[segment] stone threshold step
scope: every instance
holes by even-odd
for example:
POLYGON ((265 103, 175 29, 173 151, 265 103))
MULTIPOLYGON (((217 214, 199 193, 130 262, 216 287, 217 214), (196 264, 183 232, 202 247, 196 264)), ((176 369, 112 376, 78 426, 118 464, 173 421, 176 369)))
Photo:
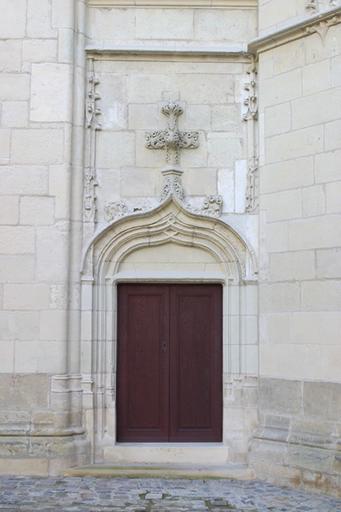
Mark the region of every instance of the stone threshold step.
POLYGON ((247 466, 234 464, 228 464, 221 466, 212 466, 180 465, 160 464, 156 465, 152 464, 144 465, 123 465, 117 464, 113 465, 105 464, 91 464, 93 465, 82 466, 71 468, 64 472, 64 476, 84 477, 121 478, 154 478, 165 479, 227 479, 248 480, 256 478, 253 472, 247 466))

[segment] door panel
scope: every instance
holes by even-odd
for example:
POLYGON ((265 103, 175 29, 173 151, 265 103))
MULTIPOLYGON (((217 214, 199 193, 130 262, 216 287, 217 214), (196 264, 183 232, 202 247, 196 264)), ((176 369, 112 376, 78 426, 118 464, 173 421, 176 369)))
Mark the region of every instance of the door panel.
POLYGON ((171 287, 170 345, 170 441, 222 441, 222 404, 221 325, 222 321, 221 300, 221 287, 214 285, 180 285, 171 287))
POLYGON ((218 285, 141 285, 122 284, 118 288, 118 375, 117 410, 118 422, 117 435, 118 441, 157 442, 163 441, 194 442, 222 441, 222 288, 218 285))
POLYGON ((169 335, 169 291, 167 286, 135 285, 120 285, 118 293, 118 406, 118 441, 168 441, 169 409, 169 361, 168 357, 169 335))

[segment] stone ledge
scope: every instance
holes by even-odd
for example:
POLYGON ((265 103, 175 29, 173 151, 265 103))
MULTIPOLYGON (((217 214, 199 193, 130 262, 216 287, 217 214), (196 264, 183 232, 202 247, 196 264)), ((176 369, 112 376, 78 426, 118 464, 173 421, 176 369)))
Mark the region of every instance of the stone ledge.
POLYGON ((167 0, 163 2, 160 0, 89 0, 87 4, 91 7, 139 7, 172 8, 229 8, 234 9, 238 8, 241 9, 257 8, 258 0, 167 0))
POLYGON ((84 477, 121 478, 155 478, 180 479, 184 478, 189 479, 230 479, 247 480, 254 479, 254 472, 245 466, 229 464, 221 466, 172 465, 163 464, 159 465, 110 465, 95 464, 84 466, 68 469, 63 476, 84 477))
POLYGON ((125 43, 94 41, 88 44, 85 49, 87 54, 98 55, 131 55, 144 56, 162 54, 160 55, 181 56, 201 56, 224 57, 234 57, 243 56, 250 59, 246 44, 209 45, 185 43, 186 42, 176 43, 172 42, 152 43, 139 43, 134 41, 125 43))

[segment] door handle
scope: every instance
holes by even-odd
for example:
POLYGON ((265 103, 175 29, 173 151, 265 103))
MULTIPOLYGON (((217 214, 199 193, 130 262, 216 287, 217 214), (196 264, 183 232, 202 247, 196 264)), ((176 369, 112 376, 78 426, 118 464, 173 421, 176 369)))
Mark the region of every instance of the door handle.
POLYGON ((164 351, 164 354, 167 350, 167 344, 166 342, 162 342, 161 347, 163 353, 164 351))

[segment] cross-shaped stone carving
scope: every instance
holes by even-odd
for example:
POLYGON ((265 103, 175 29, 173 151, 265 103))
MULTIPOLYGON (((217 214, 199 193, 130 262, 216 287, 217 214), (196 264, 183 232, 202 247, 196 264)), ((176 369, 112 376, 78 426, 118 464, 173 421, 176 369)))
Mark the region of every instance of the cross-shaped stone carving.
POLYGON ((146 147, 149 149, 166 149, 166 155, 167 167, 170 168, 178 167, 180 158, 180 149, 194 149, 199 147, 199 132, 195 131, 180 131, 178 127, 178 117, 183 114, 183 109, 177 102, 169 102, 162 107, 161 110, 162 114, 168 118, 168 125, 167 129, 158 131, 147 132, 146 137, 146 147))

